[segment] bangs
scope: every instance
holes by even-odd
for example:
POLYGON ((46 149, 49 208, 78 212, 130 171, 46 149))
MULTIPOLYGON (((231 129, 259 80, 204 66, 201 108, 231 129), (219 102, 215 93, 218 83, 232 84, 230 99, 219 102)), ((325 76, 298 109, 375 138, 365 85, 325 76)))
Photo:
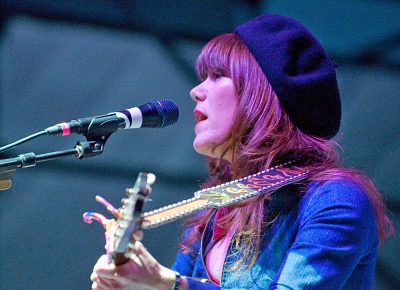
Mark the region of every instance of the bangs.
POLYGON ((231 57, 232 53, 235 49, 237 42, 237 36, 233 33, 227 33, 214 38, 205 45, 200 54, 196 62, 195 69, 198 77, 201 81, 205 80, 210 72, 215 70, 222 71, 225 75, 230 76, 231 63, 231 57))

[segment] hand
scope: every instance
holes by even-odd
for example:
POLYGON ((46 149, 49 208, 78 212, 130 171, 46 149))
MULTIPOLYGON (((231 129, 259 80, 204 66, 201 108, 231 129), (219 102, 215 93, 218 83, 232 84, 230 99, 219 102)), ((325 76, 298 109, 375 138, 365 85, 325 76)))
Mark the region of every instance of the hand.
POLYGON ((171 289, 175 279, 175 273, 171 270, 161 265, 145 248, 140 242, 136 241, 134 244, 131 253, 131 260, 127 263, 120 266, 116 266, 112 263, 108 263, 108 257, 105 255, 101 256, 94 267, 91 279, 93 281, 92 288, 98 290, 114 289, 125 290, 134 289, 139 290, 162 289, 171 289))

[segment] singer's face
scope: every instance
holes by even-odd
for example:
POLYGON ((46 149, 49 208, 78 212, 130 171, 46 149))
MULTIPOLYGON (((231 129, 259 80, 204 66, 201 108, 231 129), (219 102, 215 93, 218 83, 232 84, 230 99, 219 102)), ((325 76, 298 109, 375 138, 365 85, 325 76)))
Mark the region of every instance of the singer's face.
MULTIPOLYGON (((222 152, 222 148, 217 147, 215 151, 212 150, 213 146, 219 143, 226 137, 230 130, 233 122, 238 101, 235 87, 232 79, 217 73, 212 73, 201 83, 192 89, 190 93, 191 98, 197 103, 194 112, 194 116, 197 122, 194 127, 195 137, 193 144, 194 149, 199 153, 210 157, 219 158, 222 152)), ((232 154, 229 152, 224 156, 229 162, 232 154)))

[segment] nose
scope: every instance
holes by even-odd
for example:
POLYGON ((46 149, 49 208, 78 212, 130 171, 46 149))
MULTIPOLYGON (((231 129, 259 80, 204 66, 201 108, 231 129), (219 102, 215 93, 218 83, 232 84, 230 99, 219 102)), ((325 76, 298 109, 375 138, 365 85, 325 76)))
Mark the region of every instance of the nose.
POLYGON ((203 82, 191 89, 190 94, 191 98, 197 103, 205 100, 207 96, 206 91, 204 84, 204 82, 203 82))

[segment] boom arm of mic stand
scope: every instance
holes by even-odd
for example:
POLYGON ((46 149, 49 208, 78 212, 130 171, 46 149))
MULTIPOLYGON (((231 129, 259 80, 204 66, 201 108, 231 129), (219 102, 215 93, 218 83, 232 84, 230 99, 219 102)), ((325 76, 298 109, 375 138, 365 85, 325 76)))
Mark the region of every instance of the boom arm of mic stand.
POLYGON ((0 160, 0 190, 5 190, 10 188, 12 184, 10 179, 16 170, 16 169, 36 166, 37 163, 61 158, 72 155, 78 157, 76 158, 82 159, 85 157, 91 157, 99 155, 103 152, 104 147, 104 143, 100 141, 86 141, 82 142, 78 142, 74 148, 66 150, 58 151, 37 155, 32 152, 18 155, 18 157, 11 158, 0 160))

